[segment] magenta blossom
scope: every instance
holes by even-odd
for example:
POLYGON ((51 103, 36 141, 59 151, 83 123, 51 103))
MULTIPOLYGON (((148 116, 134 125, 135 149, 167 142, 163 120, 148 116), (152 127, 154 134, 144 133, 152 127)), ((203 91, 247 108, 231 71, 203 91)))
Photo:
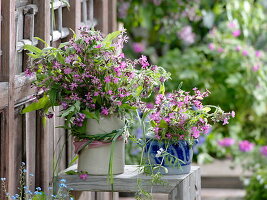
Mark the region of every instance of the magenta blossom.
POLYGON ((106 115, 106 117, 109 113, 109 110, 106 108, 102 108, 101 113, 102 115, 106 115))
POLYGON ((255 56, 259 58, 262 56, 262 52, 258 50, 255 52, 255 56))
POLYGON ((236 141, 232 138, 223 138, 223 139, 218 141, 218 144, 223 147, 227 147, 232 146, 235 142, 236 141))
POLYGON ((242 53, 243 56, 248 56, 249 54, 247 50, 243 50, 242 53))
POLYGON ((248 152, 252 150, 254 146, 254 144, 249 142, 250 141, 245 140, 240 142, 239 143, 239 150, 243 152, 248 152))
POLYGON ((263 146, 260 148, 260 152, 262 155, 267 157, 267 146, 263 146))
POLYGON ((236 37, 240 36, 241 32, 240 30, 236 30, 232 32, 232 34, 235 38, 236 37))
POLYGON ((256 65, 253 66, 252 69, 254 72, 258 71, 260 68, 260 66, 256 64, 256 65))
POLYGON ((144 51, 145 49, 144 45, 141 43, 133 43, 133 47, 132 45, 133 49, 133 51, 136 53, 140 53, 144 51))
POLYGON ((210 43, 209 42, 208 47, 210 50, 215 50, 215 46, 214 43, 210 43))
POLYGON ((80 174, 79 178, 83 180, 86 180, 88 178, 88 174, 80 174))
POLYGON ((224 51, 225 50, 221 47, 220 47, 216 50, 220 53, 223 53, 224 51))

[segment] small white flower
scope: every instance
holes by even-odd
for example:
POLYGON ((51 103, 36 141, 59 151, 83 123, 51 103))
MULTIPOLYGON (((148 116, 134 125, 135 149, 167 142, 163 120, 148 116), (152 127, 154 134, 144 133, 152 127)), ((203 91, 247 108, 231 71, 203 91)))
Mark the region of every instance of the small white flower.
POLYGON ((162 153, 164 150, 165 149, 161 148, 157 151, 156 157, 160 157, 162 153))
POLYGON ((244 180, 244 184, 245 186, 249 185, 250 181, 248 178, 244 180))

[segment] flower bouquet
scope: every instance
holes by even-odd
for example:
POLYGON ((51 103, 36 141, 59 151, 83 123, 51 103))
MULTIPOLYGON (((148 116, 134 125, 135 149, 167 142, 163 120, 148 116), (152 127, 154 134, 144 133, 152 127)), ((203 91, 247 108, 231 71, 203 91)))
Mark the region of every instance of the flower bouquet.
POLYGON ((180 89, 180 90, 165 95, 161 94, 157 95, 155 100, 155 104, 145 109, 145 113, 149 116, 150 126, 147 133, 145 152, 147 156, 146 163, 148 163, 149 171, 159 171, 163 173, 178 174, 189 173, 193 154, 192 147, 200 135, 205 135, 211 130, 211 123, 221 122, 225 125, 228 124, 228 120, 236 115, 233 110, 231 113, 226 113, 219 107, 208 105, 203 105, 202 103, 203 99, 209 95, 209 91, 201 92, 196 88, 193 89, 193 95, 180 89))
POLYGON ((36 74, 36 79, 33 84, 42 95, 37 97, 38 100, 24 109, 23 113, 41 109, 48 118, 53 116, 51 108, 58 106, 62 107, 60 117, 65 117, 65 126, 62 127, 69 130, 71 134, 75 139, 75 151, 79 156, 78 170, 87 172, 90 174, 117 174, 123 172, 124 160, 124 139, 127 132, 127 124, 125 120, 126 115, 135 111, 142 99, 149 97, 156 87, 163 91, 164 89, 164 82, 168 79, 169 75, 163 68, 156 66, 151 66, 148 62, 146 57, 144 56, 136 60, 132 60, 125 58, 122 52, 123 44, 128 40, 125 31, 118 31, 108 34, 105 38, 100 32, 81 27, 79 37, 75 35, 69 42, 62 44, 57 48, 47 46, 42 50, 30 45, 26 45, 23 47, 33 53, 28 54, 33 58, 33 65, 25 71, 28 76, 36 74))

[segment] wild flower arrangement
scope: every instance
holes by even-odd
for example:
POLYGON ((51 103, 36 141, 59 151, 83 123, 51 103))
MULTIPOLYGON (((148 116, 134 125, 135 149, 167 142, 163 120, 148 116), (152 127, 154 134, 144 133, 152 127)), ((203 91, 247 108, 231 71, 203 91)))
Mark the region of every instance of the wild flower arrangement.
POLYGON ((122 115, 136 109, 142 99, 149 97, 156 87, 163 91, 165 81, 169 76, 162 67, 150 65, 146 57, 142 56, 138 59, 134 60, 126 59, 121 51, 125 42, 127 42, 127 37, 124 31, 117 31, 110 34, 105 37, 99 32, 84 27, 80 29, 81 33, 79 37, 75 35, 69 42, 60 45, 59 48, 47 47, 42 50, 25 44, 24 48, 32 52, 30 55, 34 59, 32 67, 26 70, 27 75, 31 75, 36 74, 36 79, 33 84, 39 91, 43 91, 43 97, 23 110, 23 112, 28 112, 39 109, 43 109, 48 117, 53 117, 52 113, 48 112, 48 109, 54 106, 62 106, 61 116, 66 118, 66 128, 70 125, 73 135, 79 138, 85 138, 86 118, 91 118, 99 120, 100 116, 118 115, 122 115))
POLYGON ((235 117, 235 113, 234 111, 226 113, 219 107, 211 105, 203 105, 202 103, 203 99, 207 97, 210 93, 207 89, 205 92, 201 92, 196 88, 193 89, 193 94, 190 94, 190 92, 186 92, 181 89, 172 93, 166 95, 160 94, 157 95, 155 101, 155 105, 151 108, 149 117, 151 125, 150 131, 154 134, 154 138, 158 140, 169 140, 173 141, 184 140, 188 141, 192 144, 194 139, 197 139, 201 136, 199 135, 208 133, 211 127, 210 123, 223 122, 223 126, 224 125, 228 124, 228 120, 232 117, 235 117), (214 111, 212 112, 212 108, 214 111))
POLYGON ((32 179, 34 178, 34 174, 29 173, 26 168, 26 163, 22 162, 19 172, 20 184, 18 188, 19 192, 16 194, 12 194, 8 193, 7 188, 7 181, 8 181, 5 177, 0 178, 1 185, 0 186, 1 190, 5 193, 5 197, 9 200, 13 200, 16 199, 20 200, 24 199, 29 200, 51 200, 55 199, 60 200, 65 200, 67 199, 74 200, 74 198, 70 196, 69 192, 71 189, 66 184, 66 180, 64 179, 59 180, 58 186, 58 190, 55 194, 52 187, 48 187, 48 193, 43 192, 41 187, 36 187, 34 191, 32 189, 31 191, 32 185, 32 179), (26 177, 28 173, 29 175, 29 181, 30 182, 26 183, 26 177))

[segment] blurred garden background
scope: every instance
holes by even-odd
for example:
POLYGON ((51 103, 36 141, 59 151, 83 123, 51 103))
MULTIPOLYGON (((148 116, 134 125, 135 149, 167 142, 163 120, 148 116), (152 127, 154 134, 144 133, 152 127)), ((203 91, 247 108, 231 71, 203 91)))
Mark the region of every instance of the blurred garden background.
MULTIPOLYGON (((161 66, 172 73, 172 79, 166 83, 166 90, 171 91, 177 89, 179 85, 186 91, 196 87, 203 91, 207 88, 211 93, 205 104, 220 105, 223 110, 235 110, 235 118, 229 122, 228 126, 220 125, 213 126, 206 137, 201 137, 198 144, 194 149, 194 160, 201 165, 207 165, 219 173, 227 168, 232 167, 240 168, 239 172, 229 170, 228 175, 232 173, 240 178, 246 191, 245 200, 262 200, 267 199, 267 76, 267 59, 266 55, 267 45, 267 0, 261 0, 141 0, 119 0, 118 5, 118 20, 126 29, 129 36, 127 48, 124 53, 131 58, 136 58, 142 55, 147 56, 152 64, 161 66), (253 178, 246 178, 248 173, 253 178), (214 169, 210 166, 216 166, 219 169, 214 169), (212 165, 206 163, 217 163, 212 165)), ((127 164, 137 164, 139 149, 137 145, 127 145, 127 164)), ((134 131, 139 138, 143 133, 138 127, 134 131)))

